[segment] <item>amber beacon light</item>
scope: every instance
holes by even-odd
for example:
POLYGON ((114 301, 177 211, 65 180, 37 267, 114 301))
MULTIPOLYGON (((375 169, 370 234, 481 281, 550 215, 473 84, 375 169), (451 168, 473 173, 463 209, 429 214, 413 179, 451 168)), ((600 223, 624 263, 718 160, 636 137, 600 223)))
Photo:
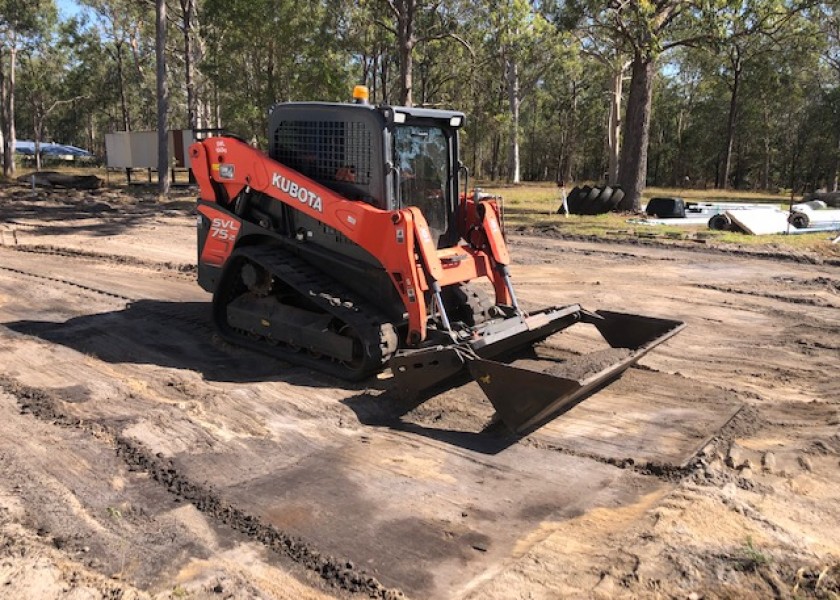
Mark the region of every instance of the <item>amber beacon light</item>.
POLYGON ((369 99, 369 91, 367 86, 361 85, 356 85, 353 90, 353 98, 356 103, 361 104, 367 104, 369 99))

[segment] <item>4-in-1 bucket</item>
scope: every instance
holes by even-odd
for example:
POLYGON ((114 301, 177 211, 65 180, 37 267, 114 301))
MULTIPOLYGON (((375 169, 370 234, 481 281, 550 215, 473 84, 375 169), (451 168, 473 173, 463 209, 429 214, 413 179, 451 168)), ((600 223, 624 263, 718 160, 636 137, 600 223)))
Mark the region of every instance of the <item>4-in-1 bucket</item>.
POLYGON ((416 397, 446 380, 466 371, 475 379, 496 410, 498 416, 509 428, 518 433, 527 433, 546 423, 617 378, 650 350, 680 331, 685 325, 681 321, 607 311, 588 312, 577 305, 544 309, 527 315, 516 316, 489 324, 472 340, 451 345, 398 352, 391 361, 397 392, 408 397, 416 397), (512 364, 504 359, 515 358, 516 353, 576 323, 590 324, 597 328, 612 350, 575 357, 567 363, 554 360, 526 361, 529 365, 512 364))

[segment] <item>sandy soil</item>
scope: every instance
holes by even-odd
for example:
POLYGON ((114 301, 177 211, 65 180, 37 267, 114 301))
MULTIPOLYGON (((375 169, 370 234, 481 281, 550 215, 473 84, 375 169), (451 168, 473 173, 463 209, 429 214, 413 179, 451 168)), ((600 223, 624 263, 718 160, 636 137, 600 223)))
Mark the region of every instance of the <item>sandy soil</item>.
MULTIPOLYGON (((705 250, 558 240, 519 232, 511 236, 514 282, 528 307, 571 304, 682 319, 689 326, 608 387, 528 437, 514 437, 493 422, 493 410, 474 382, 457 385, 418 405, 399 401, 386 377, 352 385, 231 346, 217 338, 209 321, 209 297, 194 282, 194 215, 189 194, 163 205, 115 191, 48 192, 9 187, 0 189, 0 596, 12 598, 500 598, 838 598, 840 587, 840 272, 834 264, 812 264, 778 256, 746 257, 705 250)), ((602 347, 588 326, 576 326, 536 348, 537 356, 576 362, 578 354, 602 347)))

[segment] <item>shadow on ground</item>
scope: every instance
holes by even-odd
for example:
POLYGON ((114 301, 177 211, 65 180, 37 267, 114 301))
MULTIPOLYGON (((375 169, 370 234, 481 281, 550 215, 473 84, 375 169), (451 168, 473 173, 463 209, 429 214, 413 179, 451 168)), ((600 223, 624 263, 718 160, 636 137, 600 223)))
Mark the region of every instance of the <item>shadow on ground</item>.
POLYGON ((209 302, 171 302, 152 300, 142 300, 131 303, 121 310, 75 317, 63 322, 29 320, 4 323, 10 330, 62 345, 112 364, 125 363, 146 364, 169 368, 197 371, 208 381, 233 382, 287 381, 291 383, 313 387, 333 387, 340 385, 339 380, 325 376, 322 382, 306 369, 228 343, 220 339, 215 332, 211 320, 211 306, 209 302))
POLYGON ((474 432, 431 426, 413 417, 412 411, 439 393, 466 384, 469 380, 464 378, 433 390, 414 400, 401 399, 390 388, 390 382, 373 378, 361 383, 352 383, 231 344, 219 338, 212 325, 210 302, 170 302, 141 299, 120 310, 76 317, 63 322, 28 320, 1 324, 13 331, 67 347, 111 364, 135 363, 199 372, 207 381, 243 383, 282 381, 293 385, 312 388, 337 387, 357 392, 342 402, 356 414, 360 423, 422 436, 452 445, 486 454, 496 454, 518 441, 521 436, 513 435, 503 424, 492 422, 474 432))
POLYGON ((195 201, 191 198, 160 202, 148 199, 136 199, 116 191, 105 189, 89 191, 71 190, 33 191, 18 187, 11 189, 0 189, 0 223, 30 225, 37 223, 38 232, 45 235, 86 234, 97 236, 117 235, 147 222, 152 218, 164 215, 173 216, 187 216, 194 213, 195 201))

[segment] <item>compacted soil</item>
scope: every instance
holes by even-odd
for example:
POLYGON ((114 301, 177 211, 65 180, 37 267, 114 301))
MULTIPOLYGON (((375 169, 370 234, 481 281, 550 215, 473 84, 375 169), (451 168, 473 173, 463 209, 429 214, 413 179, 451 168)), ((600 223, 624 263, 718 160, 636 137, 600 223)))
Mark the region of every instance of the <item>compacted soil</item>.
MULTIPOLYGON (((559 240, 512 231, 513 281, 526 308, 572 304, 684 320, 688 326, 612 384, 542 428, 522 438, 494 423, 492 408, 475 383, 460 383, 416 405, 398 399, 386 375, 353 385, 233 346, 217 338, 210 321, 209 297, 195 282, 195 212, 188 192, 165 203, 119 191, 37 191, 13 186, 0 189, 0 597, 17 598, 559 598, 838 598, 840 589, 840 267, 784 256, 744 257, 705 250, 559 240)), ((606 348, 591 326, 577 325, 537 346, 535 356, 555 361, 558 372, 581 363, 580 354, 606 348)))

